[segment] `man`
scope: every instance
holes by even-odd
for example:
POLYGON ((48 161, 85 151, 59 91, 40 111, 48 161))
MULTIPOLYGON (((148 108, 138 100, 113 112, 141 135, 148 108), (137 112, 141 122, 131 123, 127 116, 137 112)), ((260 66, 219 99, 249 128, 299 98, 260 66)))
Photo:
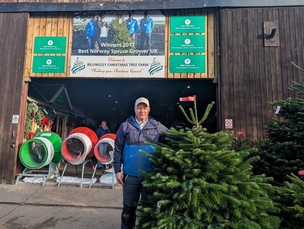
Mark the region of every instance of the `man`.
POLYGON ((142 200, 146 200, 146 192, 142 185, 141 170, 146 171, 152 170, 152 165, 147 156, 139 151, 142 150, 151 154, 154 150, 154 147, 149 145, 145 145, 144 142, 148 142, 155 143, 165 137, 163 132, 168 130, 164 125, 149 116, 150 110, 150 105, 148 99, 143 97, 141 97, 136 100, 134 109, 135 115, 129 118, 121 124, 116 134, 116 137, 114 153, 114 163, 113 163, 118 183, 123 184, 123 210, 121 218, 122 222, 121 229, 131 229, 135 228, 136 214, 135 214, 140 195, 142 200), (124 167, 121 169, 121 164, 124 167))
POLYGON ((97 128, 96 133, 99 140, 104 134, 109 133, 110 133, 110 131, 107 125, 107 122, 104 120, 102 120, 101 125, 97 128))
MULTIPOLYGON (((96 133, 96 134, 99 140, 103 135, 104 135, 108 133, 110 133, 110 131, 107 125, 107 122, 104 120, 102 120, 100 126, 97 128, 96 133)), ((105 148, 103 147, 106 147, 102 144, 99 144, 99 152, 104 152, 105 148)), ((103 164, 99 162, 97 164, 97 168, 100 169, 104 168, 103 167, 103 164)), ((106 165, 105 168, 110 168, 110 166, 108 165, 106 165)))
POLYGON ((97 41, 99 48, 100 46, 98 38, 100 34, 100 28, 98 24, 98 15, 93 15, 91 19, 87 24, 85 28, 86 36, 88 42, 89 48, 90 49, 95 49, 95 45, 97 41))
POLYGON ((99 43, 108 43, 108 34, 109 26, 105 19, 105 15, 101 16, 99 23, 100 29, 101 30, 100 33, 99 43))
POLYGON ((138 24, 137 20, 133 18, 133 13, 129 13, 129 18, 125 21, 127 25, 130 35, 130 37, 131 37, 133 41, 135 41, 135 37, 138 32, 138 24))
POLYGON ((144 16, 140 21, 140 34, 141 32, 140 39, 140 49, 143 50, 145 49, 148 50, 148 55, 150 55, 151 43, 151 37, 152 31, 154 27, 154 23, 153 19, 148 16, 148 12, 146 11, 145 10, 144 16), (143 47, 146 45, 146 48, 143 47))

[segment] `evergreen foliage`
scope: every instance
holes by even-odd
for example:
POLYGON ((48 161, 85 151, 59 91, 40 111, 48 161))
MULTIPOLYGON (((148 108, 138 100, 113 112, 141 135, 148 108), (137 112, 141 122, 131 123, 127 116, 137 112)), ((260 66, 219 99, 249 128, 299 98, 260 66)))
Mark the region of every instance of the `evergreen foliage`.
POLYGON ((201 124, 206 120, 214 104, 214 102, 209 103, 202 118, 200 119, 199 119, 197 110, 196 97, 194 94, 193 98, 195 99, 194 104, 194 109, 190 108, 189 107, 189 111, 190 117, 188 116, 186 112, 180 104, 179 107, 181 110, 181 111, 185 117, 188 122, 192 124, 196 127, 196 129, 202 128, 201 124))
POLYGON ((304 168, 304 100, 303 98, 304 86, 295 82, 291 82, 290 89, 295 91, 298 97, 293 99, 289 98, 286 100, 282 100, 271 103, 274 106, 280 106, 280 110, 279 114, 282 118, 273 119, 266 125, 266 131, 268 135, 268 139, 261 142, 259 148, 259 155, 261 160, 254 164, 254 172, 257 174, 265 174, 268 176, 273 177, 276 185, 282 185, 287 178, 286 176, 292 173, 296 174, 298 170, 304 168))
POLYGON ((46 117, 49 119, 54 119, 55 115, 53 109, 41 106, 35 102, 31 101, 28 101, 27 103, 27 107, 25 125, 24 133, 24 137, 25 139, 32 130, 32 124, 33 120, 36 124, 37 125, 37 129, 35 130, 35 134, 36 134, 43 131, 43 127, 41 123, 41 120, 46 117))
POLYGON ((128 30, 127 26, 122 17, 118 16, 118 17, 112 20, 109 26, 109 36, 112 44, 116 45, 115 48, 116 50, 120 50, 119 54, 120 56, 127 55, 133 55, 134 53, 134 43, 130 36, 129 30, 128 30))
MULTIPOLYGON (((155 144, 156 150, 154 154, 147 154, 154 165, 154 171, 144 173, 143 187, 147 188, 148 200, 143 202, 138 211, 139 215, 139 228, 156 229, 170 229, 233 228, 247 229, 264 228, 278 228, 279 222, 278 217, 271 215, 278 210, 268 194, 273 190, 273 186, 269 183, 269 179, 263 175, 253 175, 251 163, 258 159, 250 156, 248 150, 235 151, 231 149, 231 137, 229 133, 221 132, 210 134, 203 128, 196 114, 196 107, 191 118, 197 128, 195 131, 188 129, 177 130, 172 128, 166 133, 168 142, 155 144)), ((211 110, 209 106, 203 117, 211 110)))
POLYGON ((242 137, 236 137, 232 138, 232 144, 231 148, 237 151, 246 150, 251 150, 255 151, 257 149, 252 147, 253 143, 252 143, 250 138, 242 137))
POLYGON ((273 184, 274 184, 280 187, 277 194, 273 196, 273 199, 280 203, 281 211, 279 215, 282 221, 281 228, 299 229, 304 227, 304 185, 303 178, 298 177, 295 175, 299 170, 304 168, 304 94, 304 85, 295 82, 291 82, 289 89, 295 92, 295 98, 289 98, 285 100, 276 101, 270 104, 276 107, 280 107, 278 118, 272 120, 267 124, 266 129, 268 135, 268 139, 260 142, 259 153, 260 160, 254 163, 254 174, 265 174, 270 177, 274 177, 273 184))
POLYGON ((303 229, 304 221, 304 181, 302 180, 297 176, 293 174, 287 176, 288 180, 286 181, 285 182, 283 187, 279 190, 281 198, 280 201, 282 205, 282 210, 281 215, 285 216, 281 225, 281 229, 282 228, 303 229))
MULTIPOLYGON (((36 118, 35 113, 39 111, 39 108, 36 103, 32 102, 28 102, 27 104, 26 119, 24 132, 24 136, 27 136, 30 131, 31 131, 32 125, 32 119, 36 118)), ((40 112, 39 113, 40 115, 40 112)))
POLYGON ((44 113, 43 108, 39 107, 35 102, 28 102, 27 107, 26 119, 25 126, 25 131, 24 135, 25 137, 28 136, 29 132, 31 132, 32 124, 33 119, 34 121, 38 127, 35 133, 38 133, 42 131, 41 119, 45 118, 46 116, 45 111, 44 113))

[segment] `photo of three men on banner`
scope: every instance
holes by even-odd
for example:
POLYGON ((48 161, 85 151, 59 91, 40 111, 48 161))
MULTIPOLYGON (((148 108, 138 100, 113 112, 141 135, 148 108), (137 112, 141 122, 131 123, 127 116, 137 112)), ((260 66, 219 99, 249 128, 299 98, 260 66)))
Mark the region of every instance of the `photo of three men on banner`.
POLYGON ((164 55, 164 38, 165 16, 154 11, 143 11, 135 14, 134 12, 125 12, 125 16, 120 12, 116 14, 112 12, 109 14, 103 12, 90 14, 81 14, 75 17, 73 25, 74 29, 73 36, 73 55, 79 55, 83 54, 86 55, 90 54, 113 55, 164 55))
MULTIPOLYGON (((102 73, 101 69, 98 70, 87 67, 90 66, 102 66, 107 67, 116 66, 106 62, 114 62, 123 60, 124 64, 119 66, 132 67, 132 75, 125 72, 121 76, 136 76, 136 70, 134 67, 146 67, 150 66, 153 61, 154 65, 163 66, 164 62, 164 50, 165 16, 158 11, 114 12, 102 12, 92 13, 83 13, 75 14, 73 22, 72 60, 71 63, 75 63, 77 66, 86 65, 86 68, 71 71, 74 76, 82 76, 86 71, 86 76, 97 76, 95 72, 102 73), (108 59, 103 59, 101 64, 96 63, 96 59, 91 59, 95 56, 108 57, 108 59)), ((160 77, 163 75, 162 70, 159 66, 157 71, 153 71, 149 68, 145 69, 141 69, 141 73, 146 72, 150 76, 154 75, 160 77)), ((109 71, 115 72, 121 73, 121 71, 114 69, 109 69, 109 71)))

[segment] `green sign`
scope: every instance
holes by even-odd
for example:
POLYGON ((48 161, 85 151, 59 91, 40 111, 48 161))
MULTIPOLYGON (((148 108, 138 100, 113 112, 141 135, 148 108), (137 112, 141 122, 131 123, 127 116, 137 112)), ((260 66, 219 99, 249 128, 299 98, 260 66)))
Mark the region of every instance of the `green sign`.
POLYGON ((201 35, 197 36, 171 36, 170 39, 170 51, 171 53, 178 52, 204 52, 206 51, 205 42, 205 35, 201 35))
POLYGON ((206 73, 206 56, 204 55, 171 55, 170 58, 170 72, 173 73, 206 73))
POLYGON ((204 16, 173 16, 171 17, 170 18, 170 33, 205 33, 206 21, 206 17, 204 16))
POLYGON ((66 53, 66 37, 35 37, 34 48, 34 53, 37 54, 62 54, 66 53))
POLYGON ((32 72, 35 73, 64 73, 65 69, 65 56, 34 56, 33 61, 32 72))

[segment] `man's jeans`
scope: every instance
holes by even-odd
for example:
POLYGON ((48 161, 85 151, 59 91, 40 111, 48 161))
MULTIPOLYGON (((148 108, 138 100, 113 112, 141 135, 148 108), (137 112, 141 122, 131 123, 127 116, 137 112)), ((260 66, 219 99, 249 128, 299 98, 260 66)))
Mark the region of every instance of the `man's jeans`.
POLYGON ((140 42, 140 49, 142 50, 146 50, 144 49, 148 50, 148 54, 150 54, 151 44, 151 35, 153 34, 149 33, 142 33, 140 39, 141 39, 140 42))
POLYGON ((130 176, 125 174, 124 180, 123 193, 123 210, 121 218, 122 220, 121 229, 131 229, 135 228, 136 216, 136 211, 138 203, 141 194, 141 199, 144 200, 147 198, 146 191, 142 186, 141 181, 142 181, 141 177, 136 177, 130 176))

